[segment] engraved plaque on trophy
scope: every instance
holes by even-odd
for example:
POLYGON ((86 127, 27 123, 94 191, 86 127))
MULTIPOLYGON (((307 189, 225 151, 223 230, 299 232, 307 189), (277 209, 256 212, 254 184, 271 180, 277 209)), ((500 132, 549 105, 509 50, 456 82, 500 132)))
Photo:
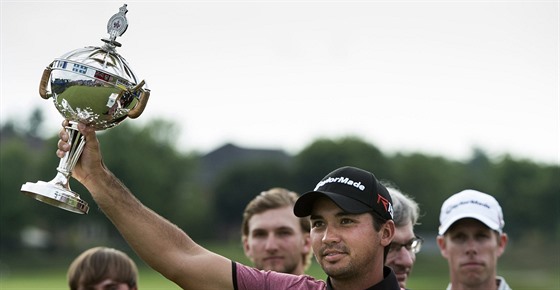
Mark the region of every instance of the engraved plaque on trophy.
POLYGON ((122 45, 115 39, 124 33, 128 26, 126 15, 128 11, 125 3, 117 13, 110 18, 107 25, 108 39, 102 39, 104 44, 98 47, 90 46, 71 51, 54 60, 44 71, 40 82, 39 91, 40 96, 45 99, 52 99, 55 106, 63 117, 69 120, 69 124, 66 128, 69 137, 70 150, 60 161, 55 178, 49 182, 39 181, 35 183, 28 182, 22 185, 21 192, 38 200, 75 213, 86 214, 89 209, 88 204, 81 199, 79 195, 70 189, 69 182, 72 172, 82 152, 85 142, 84 138, 77 128, 78 122, 84 122, 94 126, 96 130, 103 130, 111 128, 117 125, 128 117, 137 118, 142 114, 150 95, 144 80, 139 81, 124 58, 116 52, 116 48, 122 45))

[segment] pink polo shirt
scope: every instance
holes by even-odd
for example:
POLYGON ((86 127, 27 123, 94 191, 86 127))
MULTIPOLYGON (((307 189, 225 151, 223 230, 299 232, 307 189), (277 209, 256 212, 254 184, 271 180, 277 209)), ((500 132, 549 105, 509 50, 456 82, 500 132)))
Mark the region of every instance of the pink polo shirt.
POLYGON ((326 282, 307 275, 294 275, 270 271, 264 271, 249 267, 239 263, 232 262, 232 270, 234 281, 234 290, 253 290, 257 289, 262 290, 282 289, 299 290, 321 290, 326 289, 326 282))

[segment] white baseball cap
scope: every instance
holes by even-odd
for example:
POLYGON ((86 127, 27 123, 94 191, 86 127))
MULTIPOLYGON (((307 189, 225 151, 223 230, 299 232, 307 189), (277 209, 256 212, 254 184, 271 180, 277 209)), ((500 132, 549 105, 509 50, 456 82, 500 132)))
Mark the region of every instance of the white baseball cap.
POLYGON ((452 224, 461 219, 466 218, 471 218, 476 219, 483 223, 491 229, 501 233, 505 223, 503 217, 502 209, 498 202, 493 196, 471 189, 467 189, 453 195, 446 200, 441 207, 440 218, 439 235, 443 235, 449 228, 452 224))

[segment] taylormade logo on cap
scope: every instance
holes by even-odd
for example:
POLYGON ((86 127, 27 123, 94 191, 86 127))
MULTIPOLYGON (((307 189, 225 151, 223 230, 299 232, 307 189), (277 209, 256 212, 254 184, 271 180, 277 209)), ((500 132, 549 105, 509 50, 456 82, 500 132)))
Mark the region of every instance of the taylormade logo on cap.
POLYGON ((357 182, 350 179, 346 177, 330 177, 326 179, 319 182, 314 189, 315 191, 326 184, 336 182, 353 186, 362 191, 366 190, 365 189, 365 186, 360 183, 362 182, 357 182))
POLYGON ((348 213, 355 214, 360 214, 368 212, 372 212, 384 220, 388 220, 393 218, 392 200, 386 188, 378 182, 375 176, 371 172, 358 168, 350 166, 345 166, 337 169, 326 175, 322 180, 318 182, 313 190, 304 194, 299 198, 294 206, 294 214, 299 217, 304 217, 311 214, 316 200, 322 197, 327 197, 343 210, 348 213))
POLYGON ((478 220, 491 229, 501 233, 505 223, 504 221, 501 207, 496 199, 490 195, 471 189, 467 189, 453 195, 446 200, 442 205, 440 215, 440 219, 439 234, 442 235, 458 220, 466 218, 472 218, 478 220))
POLYGON ((469 200, 467 201, 460 201, 459 203, 448 206, 446 210, 445 211, 446 214, 448 214, 453 210, 458 207, 463 205, 472 204, 482 206, 487 208, 488 209, 492 208, 486 203, 481 202, 476 200, 469 200))

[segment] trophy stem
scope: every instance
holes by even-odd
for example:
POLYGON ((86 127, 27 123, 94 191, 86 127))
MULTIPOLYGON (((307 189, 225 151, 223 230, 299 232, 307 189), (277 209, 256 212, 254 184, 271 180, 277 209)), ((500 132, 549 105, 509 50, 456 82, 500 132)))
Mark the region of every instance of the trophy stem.
POLYGON ((71 148, 60 161, 57 170, 58 172, 54 179, 48 182, 39 181, 35 183, 28 182, 21 187, 21 192, 40 201, 75 213, 83 214, 87 214, 89 207, 86 202, 81 199, 78 194, 71 190, 69 184, 71 173, 77 162, 83 150, 85 143, 85 139, 81 133, 77 130, 77 122, 70 121, 70 125, 66 127, 66 131, 69 135, 69 139, 68 143, 71 144, 71 148))
POLYGON ((71 146, 70 150, 66 154, 60 161, 57 170, 69 178, 73 169, 77 163, 85 145, 85 139, 83 135, 79 131, 77 128, 77 122, 73 121, 69 121, 69 126, 65 126, 67 135, 68 134, 69 138, 68 142, 71 146))

